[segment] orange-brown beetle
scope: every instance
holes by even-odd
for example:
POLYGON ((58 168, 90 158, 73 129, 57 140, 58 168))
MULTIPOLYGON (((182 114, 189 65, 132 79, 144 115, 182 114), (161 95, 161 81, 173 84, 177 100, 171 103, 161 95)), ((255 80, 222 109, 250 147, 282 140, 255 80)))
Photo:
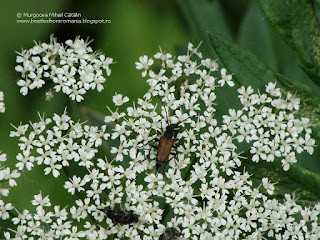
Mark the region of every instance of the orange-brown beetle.
POLYGON ((166 128, 166 130, 163 135, 164 136, 161 136, 159 140, 159 144, 157 150, 156 161, 156 165, 157 169, 164 163, 165 163, 169 155, 172 154, 174 158, 176 155, 176 153, 172 153, 171 150, 174 146, 175 141, 179 140, 174 138, 173 139, 174 133, 174 128, 172 125, 168 125, 166 128))
MULTIPOLYGON (((191 117, 188 117, 182 121, 176 124, 170 124, 167 109, 165 108, 165 110, 167 118, 167 124, 168 124, 164 133, 162 134, 161 132, 157 131, 158 134, 161 135, 160 139, 156 138, 152 139, 147 143, 145 145, 149 144, 152 141, 158 141, 159 145, 158 146, 152 145, 150 145, 152 148, 157 149, 156 162, 156 166, 158 170, 160 168, 162 164, 166 164, 168 162, 167 160, 170 154, 173 155, 173 159, 176 155, 176 153, 171 151, 172 149, 177 147, 173 144, 180 139, 174 138, 174 132, 179 129, 178 127, 174 127, 174 125, 178 126, 180 124, 190 118, 191 117)), ((158 96, 160 99, 163 105, 162 99, 158 96)), ((147 157, 148 158, 150 154, 150 150, 147 157)), ((165 107, 164 105, 162 106, 165 107)))

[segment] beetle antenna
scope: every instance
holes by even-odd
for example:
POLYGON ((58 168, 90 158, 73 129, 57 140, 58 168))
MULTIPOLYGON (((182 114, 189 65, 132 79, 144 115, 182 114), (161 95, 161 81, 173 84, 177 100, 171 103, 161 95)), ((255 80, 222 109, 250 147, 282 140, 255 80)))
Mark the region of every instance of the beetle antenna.
POLYGON ((189 119, 190 118, 197 116, 200 116, 200 114, 196 114, 192 116, 190 116, 181 121, 175 124, 180 124, 189 119))
POLYGON ((170 125, 169 117, 167 116, 169 116, 168 113, 167 109, 164 104, 160 96, 158 95, 156 95, 160 100, 162 104, 162 105, 165 109, 167 120, 167 124, 170 125))

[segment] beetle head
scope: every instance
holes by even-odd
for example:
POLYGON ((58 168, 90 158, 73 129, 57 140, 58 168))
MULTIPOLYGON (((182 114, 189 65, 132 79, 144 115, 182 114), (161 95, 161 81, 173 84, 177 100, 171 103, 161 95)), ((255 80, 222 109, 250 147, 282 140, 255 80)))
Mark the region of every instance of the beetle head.
POLYGON ((171 139, 173 138, 175 128, 171 125, 168 125, 166 128, 166 130, 164 134, 165 137, 171 139))

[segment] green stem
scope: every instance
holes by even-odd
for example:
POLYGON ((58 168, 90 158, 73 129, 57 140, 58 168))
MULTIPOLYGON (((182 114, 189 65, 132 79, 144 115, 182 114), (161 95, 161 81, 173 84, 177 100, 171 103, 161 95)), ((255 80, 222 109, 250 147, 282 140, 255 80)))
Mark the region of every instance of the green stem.
MULTIPOLYGON (((287 176, 292 179, 293 179, 299 184, 310 191, 311 192, 315 195, 320 198, 320 175, 309 171, 300 166, 296 164, 290 166, 290 168, 287 172, 287 176)), ((279 164, 280 160, 274 163, 279 166, 281 163, 279 164)))
POLYGON ((70 99, 70 103, 74 117, 79 120, 80 120, 80 111, 78 106, 76 102, 77 101, 74 101, 70 99))

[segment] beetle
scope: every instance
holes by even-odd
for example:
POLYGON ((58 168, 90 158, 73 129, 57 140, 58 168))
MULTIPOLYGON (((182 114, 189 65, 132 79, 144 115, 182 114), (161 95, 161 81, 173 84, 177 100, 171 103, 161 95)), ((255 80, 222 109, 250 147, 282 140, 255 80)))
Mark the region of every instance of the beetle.
MULTIPOLYGON (((188 119, 195 116, 190 116, 176 124, 170 124, 167 109, 165 108, 166 116, 167 118, 166 123, 167 121, 167 126, 165 131, 163 134, 159 131, 157 131, 158 135, 161 135, 160 139, 156 138, 152 139, 147 143, 144 146, 148 144, 152 141, 157 141, 159 142, 158 146, 152 145, 150 145, 152 148, 157 149, 156 162, 156 168, 158 169, 163 165, 161 164, 165 164, 168 162, 167 160, 170 154, 173 155, 173 158, 176 157, 177 153, 171 151, 172 149, 177 147, 173 144, 180 139, 174 137, 175 130, 178 130, 179 128, 173 126, 175 125, 177 126, 188 119)), ((162 106, 165 107, 160 96, 158 95, 162 103, 162 106)), ((150 155, 150 150, 147 157, 147 159, 150 155)))
POLYGON ((102 209, 97 209, 103 212, 107 215, 107 217, 111 219, 113 223, 117 223, 126 225, 138 222, 138 216, 132 212, 125 212, 120 210, 102 209))
POLYGON ((180 235, 180 233, 176 228, 170 227, 172 228, 166 228, 163 234, 160 236, 159 240, 177 240, 180 235))
POLYGON ((159 144, 157 148, 156 163, 156 168, 159 169, 162 164, 165 163, 170 154, 174 155, 172 156, 175 157, 177 153, 173 153, 172 154, 171 149, 177 147, 173 144, 179 139, 173 138, 174 134, 174 128, 172 125, 168 125, 166 128, 166 130, 159 140, 159 144))

